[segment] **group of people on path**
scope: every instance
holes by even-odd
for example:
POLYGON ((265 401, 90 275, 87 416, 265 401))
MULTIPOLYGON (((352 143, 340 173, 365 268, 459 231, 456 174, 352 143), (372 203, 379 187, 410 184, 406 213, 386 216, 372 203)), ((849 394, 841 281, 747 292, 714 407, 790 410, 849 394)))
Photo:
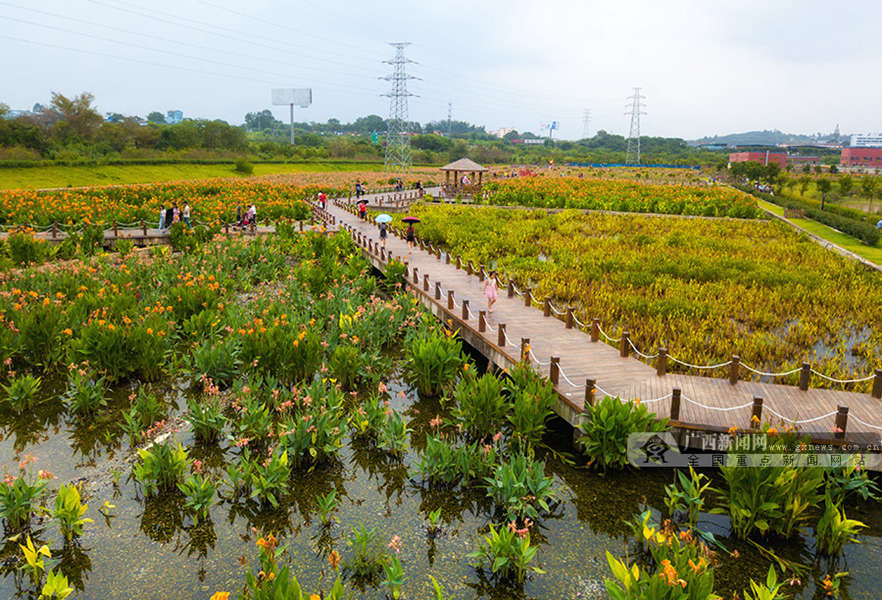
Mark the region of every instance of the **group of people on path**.
POLYGON ((169 229, 175 222, 183 221, 187 227, 192 227, 190 221, 191 210, 189 204, 185 203, 182 209, 179 209, 177 203, 172 203, 167 207, 163 204, 160 205, 159 212, 159 221, 158 228, 161 230, 169 229))
POLYGON ((252 224, 256 224, 256 220, 257 210, 255 204, 251 203, 248 208, 243 210, 242 204, 237 207, 236 218, 236 226, 239 228, 243 228, 251 225, 252 224))

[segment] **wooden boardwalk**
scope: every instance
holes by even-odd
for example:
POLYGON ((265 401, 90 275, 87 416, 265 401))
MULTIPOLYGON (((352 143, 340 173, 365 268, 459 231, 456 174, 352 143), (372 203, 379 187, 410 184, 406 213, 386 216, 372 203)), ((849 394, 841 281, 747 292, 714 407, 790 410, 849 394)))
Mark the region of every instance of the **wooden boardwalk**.
MULTIPOLYGON (((487 309, 480 274, 469 274, 465 267, 460 269, 444 255, 416 248, 410 254, 404 240, 390 233, 385 249, 378 248, 378 226, 362 221, 348 210, 346 200, 332 202, 325 217, 352 232, 367 257, 381 270, 392 256, 408 262, 408 280, 424 305, 441 318, 459 328, 464 339, 499 366, 505 368, 521 359, 524 339, 528 339, 531 360, 541 373, 551 378, 561 399, 557 413, 574 425, 592 395, 585 392, 593 385, 595 398, 607 394, 633 400, 639 399, 659 416, 670 417, 676 427, 706 431, 725 431, 734 426, 741 430, 750 429, 753 414, 778 427, 790 425, 819 441, 840 442, 843 434, 833 432, 838 423, 848 439, 858 431, 863 442, 869 433, 876 440, 882 428, 881 401, 869 394, 823 389, 802 390, 795 386, 738 380, 734 385, 727 379, 668 373, 659 376, 655 367, 630 356, 623 357, 621 349, 597 340, 576 326, 568 328, 563 317, 544 316, 543 306, 526 306, 522 296, 508 297, 506 287, 500 286, 498 302, 482 327, 479 311, 487 309), (464 301, 468 303, 467 318, 462 314, 464 301), (552 357, 557 357, 559 368, 554 368, 552 357), (452 309, 448 296, 451 290, 453 299, 452 309), (503 324, 505 336, 498 334, 503 324)), ((882 375, 877 371, 873 394, 882 389, 882 375)), ((711 372, 725 377, 729 367, 725 366, 711 372)))

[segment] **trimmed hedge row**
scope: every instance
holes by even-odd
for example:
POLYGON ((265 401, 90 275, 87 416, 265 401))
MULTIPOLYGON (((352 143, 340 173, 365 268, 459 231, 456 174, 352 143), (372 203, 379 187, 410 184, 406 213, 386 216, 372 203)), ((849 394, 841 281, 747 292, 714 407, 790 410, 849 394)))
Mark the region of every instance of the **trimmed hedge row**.
POLYGON ((785 208, 802 210, 807 218, 829 226, 855 238, 870 246, 876 246, 882 236, 872 223, 862 219, 852 218, 841 214, 842 207, 831 207, 830 210, 822 210, 811 204, 795 199, 772 195, 754 190, 745 186, 735 186, 762 199, 785 208), (835 212, 833 208, 839 208, 835 212))

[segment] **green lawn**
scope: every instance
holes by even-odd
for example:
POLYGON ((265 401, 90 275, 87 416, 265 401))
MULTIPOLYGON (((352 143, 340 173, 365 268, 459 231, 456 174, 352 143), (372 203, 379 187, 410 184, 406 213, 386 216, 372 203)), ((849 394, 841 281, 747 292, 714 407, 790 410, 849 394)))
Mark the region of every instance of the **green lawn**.
MULTIPOLYGON (((24 168, 0 168, 0 189, 27 189, 159 182, 236 176, 232 164, 213 164, 207 165, 178 163, 180 164, 142 165, 64 166, 55 166, 24 168)), ((255 163, 253 175, 263 175, 294 172, 369 171, 382 170, 382 163, 317 163, 269 164, 255 163)))
MULTIPOLYGON (((788 217, 791 222, 816 235, 877 264, 882 264, 882 248, 868 246, 853 237, 842 233, 825 225, 809 219, 802 218, 788 217)), ((784 216, 784 208, 757 198, 758 205, 777 215, 784 216)))

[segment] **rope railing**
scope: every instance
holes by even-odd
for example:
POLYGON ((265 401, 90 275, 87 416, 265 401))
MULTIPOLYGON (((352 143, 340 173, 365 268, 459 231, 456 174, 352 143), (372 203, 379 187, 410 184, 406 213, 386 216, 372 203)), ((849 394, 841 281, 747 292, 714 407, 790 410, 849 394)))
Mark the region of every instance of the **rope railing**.
POLYGON ((791 419, 781 414, 770 407, 764 405, 764 409, 783 421, 792 425, 812 423, 837 415, 837 411, 832 411, 823 415, 807 419, 791 419))
POLYGON ((747 370, 763 377, 782 377, 791 375, 799 372, 802 370, 799 368, 793 369, 788 371, 780 372, 766 372, 755 369, 744 363, 740 363, 740 366, 747 370))
POLYGON ((658 357, 659 355, 658 353, 650 355, 644 353, 639 350, 629 338, 627 340, 629 345, 636 354, 648 360, 652 360, 658 357))
POLYGON ((873 425, 864 421, 851 413, 850 418, 856 421, 863 426, 873 429, 882 431, 882 426, 873 425))
POLYGON ((695 365, 678 359, 672 356, 667 357, 674 362, 683 366, 690 368, 701 370, 710 370, 724 367, 728 366, 732 364, 731 360, 725 362, 712 365, 695 365))
POLYGON ((839 379, 832 377, 826 375, 812 368, 811 371, 814 374, 826 380, 837 383, 842 384, 861 383, 873 379, 876 375, 870 375, 865 377, 852 379, 839 379))

